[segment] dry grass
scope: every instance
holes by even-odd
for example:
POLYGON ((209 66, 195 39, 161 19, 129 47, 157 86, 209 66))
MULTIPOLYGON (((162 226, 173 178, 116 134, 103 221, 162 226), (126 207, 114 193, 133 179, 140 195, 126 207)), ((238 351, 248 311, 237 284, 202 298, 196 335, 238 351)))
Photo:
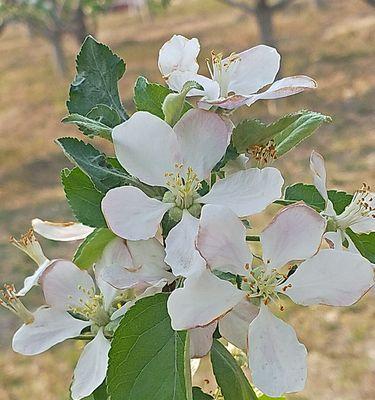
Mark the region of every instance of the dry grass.
MULTIPOLYGON (((373 183, 375 178, 374 135, 375 117, 372 111, 375 100, 375 57, 373 45, 375 37, 375 15, 372 9, 359 0, 331 0, 329 8, 321 14, 311 6, 294 8, 277 17, 276 24, 280 51, 283 56, 283 75, 304 73, 314 77, 319 83, 319 90, 278 102, 271 108, 260 102, 243 114, 270 119, 268 110, 278 115, 301 108, 308 108, 332 115, 335 123, 324 127, 319 134, 305 143, 287 159, 277 162, 288 181, 310 180, 307 167, 309 154, 312 148, 322 151, 328 162, 330 185, 353 191, 364 181, 373 183)), ((5 31, 0 44, 0 205, 0 230, 1 280, 10 280, 20 284, 25 273, 33 270, 33 265, 7 243, 7 236, 24 232, 34 216, 56 220, 70 218, 58 177, 61 168, 69 165, 53 142, 55 138, 76 133, 73 129, 58 123, 66 112, 64 105, 69 81, 57 78, 50 61, 48 46, 40 39, 32 41, 19 26, 5 31)), ((344 400, 375 398, 374 308, 373 297, 368 296, 359 304, 348 310, 318 307, 308 311, 301 307, 289 308, 285 317, 293 323, 301 339, 309 348, 310 377, 306 390, 293 398, 302 400, 338 398, 344 400)), ((257 43, 255 22, 213 0, 193 0, 179 3, 150 22, 142 23, 135 17, 120 13, 107 16, 99 20, 98 39, 107 43, 127 61, 127 74, 121 82, 121 92, 126 106, 132 111, 131 88, 138 74, 142 74, 153 80, 160 80, 156 62, 159 46, 175 32, 199 37, 203 46, 202 58, 213 48, 220 50, 241 50, 257 43)), ((10 333, 19 323, 0 309, 0 342, 3 346, 0 361, 0 400, 21 400, 41 398, 66 399, 73 362, 77 356, 76 348, 67 344, 41 356, 30 358, 16 356, 9 349, 10 333)), ((48 256, 69 255, 73 252, 72 246, 45 243, 48 256)), ((74 44, 66 43, 73 76, 74 44)), ((36 293, 31 300, 37 305, 39 297, 36 293)))

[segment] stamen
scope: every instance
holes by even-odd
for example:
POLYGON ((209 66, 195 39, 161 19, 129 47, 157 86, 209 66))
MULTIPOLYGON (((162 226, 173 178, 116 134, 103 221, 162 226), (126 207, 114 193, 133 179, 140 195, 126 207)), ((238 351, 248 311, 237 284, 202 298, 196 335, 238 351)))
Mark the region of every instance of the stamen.
POLYGON ((26 254, 36 262, 39 266, 48 261, 47 257, 45 256, 39 243, 35 237, 33 229, 29 229, 29 230, 26 234, 22 235, 20 239, 18 240, 13 237, 10 238, 10 242, 15 246, 26 254))
POLYGON ((4 308, 18 316, 25 324, 30 324, 34 321, 34 317, 32 313, 25 307, 19 298, 16 293, 17 293, 14 284, 4 284, 4 290, 0 290, 0 306, 4 307, 4 308))
POLYGON ((258 144, 250 146, 247 152, 253 156, 253 157, 258 163, 261 166, 271 163, 275 160, 277 159, 277 155, 276 148, 274 140, 270 140, 266 145, 258 145, 258 144))

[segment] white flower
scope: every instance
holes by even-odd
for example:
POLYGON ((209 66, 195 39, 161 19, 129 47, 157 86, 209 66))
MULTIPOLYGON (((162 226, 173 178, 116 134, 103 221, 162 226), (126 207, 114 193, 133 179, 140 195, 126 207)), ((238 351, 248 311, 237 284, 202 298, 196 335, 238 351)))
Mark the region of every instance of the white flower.
POLYGON ((316 82, 309 77, 301 75, 284 78, 274 82, 280 67, 280 56, 275 48, 264 45, 260 45, 249 49, 238 54, 234 53, 225 58, 221 53, 217 54, 212 51, 212 65, 207 62, 210 78, 198 74, 198 65, 196 59, 200 49, 199 43, 196 38, 188 39, 180 35, 175 35, 161 47, 159 54, 159 68, 163 76, 172 90, 180 91, 187 81, 197 81, 205 90, 192 90, 189 96, 203 96, 199 103, 200 107, 208 109, 212 106, 217 106, 227 109, 234 109, 243 105, 250 105, 261 99, 274 99, 286 97, 310 89, 316 88, 316 82), (256 93, 268 84, 272 84, 268 89, 260 93, 256 93))
POLYGON ((284 306, 280 304, 280 294, 285 294, 297 304, 306 305, 323 304, 337 306, 350 306, 371 288, 375 280, 371 264, 361 256, 346 251, 324 250, 317 252, 325 229, 325 220, 311 208, 301 204, 296 204, 282 210, 260 236, 263 250, 263 263, 250 269, 247 277, 243 278, 242 289, 247 292, 247 304, 243 302, 226 315, 220 325, 222 335, 244 350, 248 348, 249 364, 255 386, 268 395, 276 398, 285 393, 302 390, 307 376, 306 349, 298 340, 293 328, 272 314, 269 305, 278 304, 283 311, 284 306), (254 315, 254 299, 260 302, 259 313, 254 315), (305 260, 300 263, 295 271, 288 274, 291 266, 301 260, 305 260), (251 322, 247 332, 246 322, 251 322), (236 336, 231 333, 237 327, 236 336), (225 322, 227 330, 223 329, 225 322))
POLYGON ((72 241, 84 239, 90 234, 94 231, 94 228, 86 226, 80 223, 74 222, 56 222, 44 221, 40 219, 36 218, 32 220, 32 226, 34 231, 40 235, 48 239, 58 241, 72 241))
POLYGON ((310 167, 313 174, 315 186, 325 201, 325 209, 322 214, 331 222, 330 226, 336 231, 329 232, 324 236, 332 243, 335 248, 342 248, 342 244, 346 239, 349 244, 349 251, 359 252, 350 238, 346 233, 346 229, 349 228, 356 233, 370 233, 375 231, 375 193, 370 191, 370 188, 364 183, 363 187, 355 193, 351 202, 339 216, 335 211, 332 203, 329 199, 326 184, 326 172, 324 159, 318 152, 312 151, 310 159, 310 167))
POLYGON ((10 238, 11 243, 30 257, 38 266, 38 267, 32 275, 25 278, 23 287, 17 294, 17 296, 23 296, 27 294, 31 289, 33 287, 39 284, 39 280, 41 276, 51 262, 44 254, 42 249, 39 243, 35 237, 33 229, 31 229, 18 240, 13 237, 10 238))
POLYGON ((136 112, 125 122, 114 128, 113 139, 116 155, 119 161, 127 171, 149 185, 162 186, 168 189, 162 201, 148 197, 140 189, 130 186, 115 188, 108 192, 102 202, 102 209, 109 227, 115 234, 126 239, 135 240, 147 239, 154 236, 165 213, 172 208, 181 218, 182 210, 187 210, 193 215, 199 215, 201 204, 214 204, 225 205, 241 217, 258 213, 275 200, 280 198, 283 179, 276 168, 252 169, 239 172, 216 182, 207 194, 200 196, 201 181, 210 177, 211 171, 224 154, 229 143, 232 127, 216 114, 201 110, 189 110, 172 129, 166 122, 148 112, 136 112))

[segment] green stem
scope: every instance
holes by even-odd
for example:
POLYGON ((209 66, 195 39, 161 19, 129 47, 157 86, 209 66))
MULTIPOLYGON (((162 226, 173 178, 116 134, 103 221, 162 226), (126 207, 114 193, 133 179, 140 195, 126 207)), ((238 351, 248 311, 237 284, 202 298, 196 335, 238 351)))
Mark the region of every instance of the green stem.
MULTIPOLYGON (((79 335, 73 338, 70 339, 74 340, 80 340, 89 341, 93 340, 96 336, 97 335, 81 334, 83 335, 79 335)), ((112 336, 108 335, 106 335, 104 336, 108 339, 112 339, 112 336)))
POLYGON ((184 351, 185 365, 185 373, 186 395, 186 400, 193 400, 192 389, 192 381, 191 370, 190 349, 190 336, 189 331, 186 331, 185 352, 184 351))

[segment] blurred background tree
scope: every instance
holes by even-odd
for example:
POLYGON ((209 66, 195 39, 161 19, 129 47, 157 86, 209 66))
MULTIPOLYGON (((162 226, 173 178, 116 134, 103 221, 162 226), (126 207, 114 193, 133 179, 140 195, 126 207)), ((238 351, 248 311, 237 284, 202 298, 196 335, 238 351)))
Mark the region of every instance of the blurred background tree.
POLYGON ((67 34, 73 36, 79 46, 89 33, 93 33, 95 17, 99 14, 107 10, 113 0, 0 0, 0 29, 3 29, 11 23, 21 23, 26 25, 31 35, 37 35, 43 38, 49 42, 53 50, 54 59, 58 71, 64 76, 67 72, 67 66, 63 44, 63 37, 67 34))

